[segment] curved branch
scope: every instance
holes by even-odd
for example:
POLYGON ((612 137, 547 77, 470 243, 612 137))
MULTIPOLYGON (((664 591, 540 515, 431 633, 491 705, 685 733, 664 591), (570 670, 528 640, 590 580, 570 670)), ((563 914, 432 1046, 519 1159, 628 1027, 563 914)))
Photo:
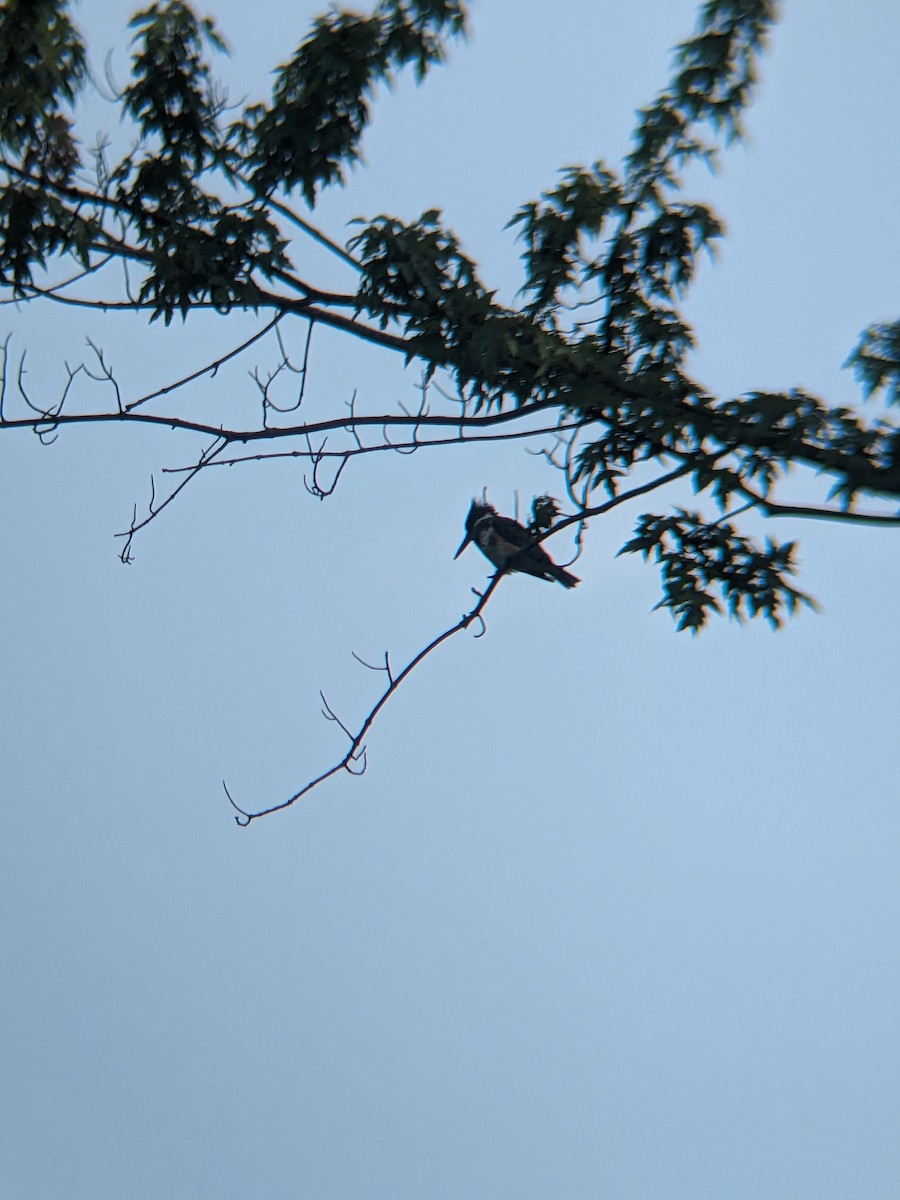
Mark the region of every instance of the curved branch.
POLYGON ((474 622, 482 620, 481 613, 504 575, 497 573, 471 610, 465 614, 453 625, 442 631, 414 656, 395 677, 387 670, 388 684, 355 733, 351 733, 322 699, 326 718, 338 724, 349 740, 349 746, 341 759, 312 779, 286 800, 252 811, 243 808, 236 802, 224 781, 223 786, 229 802, 236 812, 235 822, 242 827, 248 827, 254 820, 289 808, 317 787, 344 769, 351 774, 362 774, 360 770, 354 769, 354 764, 364 759, 365 749, 364 740, 380 712, 392 696, 422 661, 453 636, 466 629, 474 622))
MULTIPOLYGON (((309 458, 313 460, 333 458, 345 459, 364 454, 392 451, 409 451, 421 448, 443 447, 452 445, 467 446, 485 443, 512 441, 552 434, 560 430, 574 429, 578 426, 574 425, 558 425, 526 430, 508 430, 498 433, 466 437, 461 434, 450 437, 404 442, 385 442, 373 444, 364 444, 357 440, 357 445, 353 448, 337 450, 291 450, 242 455, 231 458, 219 458, 209 466, 214 467, 234 466, 244 463, 261 462, 284 458, 309 458)), ((163 473, 179 474, 191 470, 191 467, 162 468, 163 473)), ((355 437, 356 417, 345 424, 350 433, 355 437)))
MULTIPOLYGON (((424 660, 446 641, 476 623, 481 629, 474 635, 481 638, 485 631, 483 612, 506 573, 498 570, 482 593, 472 589, 477 597, 476 604, 454 624, 443 630, 416 654, 399 673, 393 675, 387 652, 384 667, 372 666, 353 652, 353 657, 370 670, 385 671, 388 683, 355 732, 351 732, 322 699, 326 718, 338 724, 348 738, 349 744, 343 756, 331 766, 313 778, 285 800, 254 810, 245 809, 237 803, 223 780, 223 787, 229 802, 236 812, 235 820, 239 826, 246 827, 257 819, 289 808, 316 788, 343 770, 351 774, 362 773, 353 767, 365 754, 364 741, 381 711, 401 685, 424 660)), ((562 519, 549 529, 535 536, 534 545, 571 524, 608 512, 613 508, 647 493, 689 473, 694 467, 683 465, 674 470, 620 494, 604 503, 562 519)))
MULTIPOLYGON (((251 442, 312 435, 347 429, 351 422, 347 415, 296 426, 232 429, 169 415, 134 412, 126 404, 125 411, 59 414, 53 418, 56 424, 104 423, 112 421, 142 423, 222 438, 229 442, 247 444, 251 442)), ((414 414, 357 416, 351 420, 358 427, 407 426, 485 428, 509 423, 558 406, 539 401, 526 406, 485 415, 455 416, 439 414, 418 417, 414 414)), ((37 424, 45 423, 46 414, 42 414, 43 420, 35 418, 8 418, 3 421, 4 428, 32 428, 37 424)))

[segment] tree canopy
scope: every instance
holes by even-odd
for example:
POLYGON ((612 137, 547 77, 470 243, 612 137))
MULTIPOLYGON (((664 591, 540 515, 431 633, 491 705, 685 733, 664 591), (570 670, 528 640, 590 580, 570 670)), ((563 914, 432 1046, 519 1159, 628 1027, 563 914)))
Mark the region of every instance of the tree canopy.
MULTIPOLYGON (((762 52, 778 16, 775 0, 706 0, 693 33, 675 49, 671 80, 639 113, 630 153, 618 167, 602 161, 563 168, 555 184, 510 215, 509 228, 522 246, 523 277, 518 305, 502 304, 434 207, 410 223, 384 213, 359 223, 345 247, 314 222, 322 191, 350 184, 378 90, 411 68, 419 80, 445 59, 451 40, 466 36, 467 6, 442 0, 381 0, 368 16, 337 9, 320 18, 276 76, 270 99, 232 106, 214 70, 227 46, 215 25, 181 0, 152 4, 134 15, 131 78, 114 100, 133 142, 118 158, 102 140, 88 150, 79 136, 79 112, 90 78, 85 43, 65 2, 8 0, 0 9, 0 285, 15 303, 132 311, 151 321, 188 322, 199 312, 256 314, 254 333, 242 322, 231 349, 147 395, 125 395, 96 340, 91 360, 67 373, 58 396, 32 396, 11 339, 4 342, 0 429, 33 431, 46 441, 71 424, 105 422, 174 428, 205 443, 173 488, 136 513, 123 536, 122 560, 130 561, 137 536, 200 474, 219 464, 290 453, 306 461, 312 494, 330 495, 352 458, 385 450, 428 451, 485 438, 518 439, 542 449, 564 499, 536 497, 529 526, 535 543, 571 527, 580 553, 591 521, 619 506, 654 496, 663 511, 639 513, 632 536, 620 550, 658 563, 665 607, 681 629, 697 633, 715 613, 764 618, 776 627, 807 597, 795 584, 795 544, 770 538, 758 545, 740 524, 741 513, 899 525, 900 431, 893 416, 900 376, 900 321, 871 323, 848 356, 869 408, 847 409, 795 388, 715 396, 688 372, 695 338, 682 310, 702 253, 713 253, 725 224, 708 205, 686 195, 684 172, 698 161, 716 168, 721 147, 741 138, 762 52), (363 410, 354 403, 325 420, 304 420, 305 372, 316 329, 325 325, 417 369, 420 400, 410 408, 363 410), (188 408, 192 382, 256 348, 265 337, 278 346, 279 366, 258 381, 244 420, 197 420, 188 408), (354 284, 338 293, 303 274, 309 241, 335 256, 354 284), (281 332, 292 323, 305 329, 306 358, 297 367, 284 349, 281 332), (809 494, 804 503, 784 500, 778 486, 796 470, 809 494), (285 371, 299 378, 291 404, 276 400, 272 383, 285 371), (697 506, 666 503, 666 490, 688 483, 697 506), (97 407, 85 383, 109 384, 113 405, 97 407)), ((500 574, 466 614, 396 673, 385 655, 385 690, 358 731, 347 730, 348 754, 277 809, 337 771, 363 769, 365 736, 382 706, 423 658, 452 634, 478 625, 500 574)))

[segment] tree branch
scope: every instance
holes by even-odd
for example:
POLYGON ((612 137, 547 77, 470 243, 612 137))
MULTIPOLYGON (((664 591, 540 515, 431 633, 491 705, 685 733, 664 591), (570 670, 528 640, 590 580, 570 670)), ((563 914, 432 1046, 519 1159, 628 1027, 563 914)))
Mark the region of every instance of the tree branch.
MULTIPOLYGON (((236 802, 224 780, 223 787, 229 802, 236 812, 235 822, 242 827, 248 827, 254 820, 289 808, 316 788, 343 770, 356 775, 364 773, 366 762, 365 738, 380 712, 394 694, 420 663, 445 642, 477 621, 484 622, 481 613, 503 576, 499 572, 492 579, 484 593, 480 595, 476 605, 457 622, 440 633, 413 657, 396 676, 391 673, 386 655, 387 686, 353 734, 336 716, 323 699, 325 719, 335 721, 349 739, 349 746, 340 760, 313 778, 286 800, 252 811, 243 808, 236 802), (354 763, 363 763, 362 769, 354 769, 354 763)), ((372 669, 367 662, 361 664, 372 669)))
POLYGON ((900 515, 852 512, 816 506, 787 504, 776 502, 758 494, 741 482, 737 489, 751 501, 751 506, 759 508, 766 517, 790 517, 831 520, 844 523, 880 526, 889 526, 900 527, 900 515))
POLYGON ((139 406, 165 395, 167 395, 208 374, 213 378, 221 366, 234 359, 251 346, 262 339, 270 332, 277 327, 284 314, 278 313, 259 330, 237 346, 231 350, 171 384, 165 385, 125 405, 123 411, 130 413, 139 406))
MULTIPOLYGON (((442 631, 417 653, 398 674, 394 675, 386 652, 384 667, 374 667, 354 653, 353 657, 369 670, 385 671, 388 682, 385 688, 354 733, 338 718, 322 696, 326 719, 336 722, 348 738, 349 744, 345 753, 338 761, 314 777, 285 800, 253 810, 241 807, 235 800, 225 782, 223 786, 229 802, 237 814, 235 820, 242 827, 247 827, 256 819, 287 809, 332 777, 344 770, 351 774, 362 774, 365 769, 365 739, 385 705, 419 665, 441 645, 476 622, 480 624, 479 638, 485 631, 483 612, 507 571, 503 570, 495 572, 483 593, 473 589, 477 603, 455 623, 442 631), (361 760, 364 765, 358 770, 353 767, 361 760)), ((572 524, 607 512, 689 473, 692 467, 684 465, 644 484, 637 486, 602 504, 561 519, 549 529, 535 535, 530 545, 535 545, 572 524)))

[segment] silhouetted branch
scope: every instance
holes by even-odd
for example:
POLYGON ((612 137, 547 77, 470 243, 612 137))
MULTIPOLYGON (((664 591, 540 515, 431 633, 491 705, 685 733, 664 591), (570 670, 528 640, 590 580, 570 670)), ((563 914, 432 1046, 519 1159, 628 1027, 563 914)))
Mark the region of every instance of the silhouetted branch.
POLYGON ((282 414, 297 411, 303 403, 308 375, 309 358, 314 322, 309 320, 302 364, 299 368, 293 363, 285 346, 280 329, 276 328, 275 334, 281 357, 279 362, 264 381, 260 377, 259 368, 250 373, 262 396, 262 426, 267 429, 268 410, 282 414), (275 381, 284 371, 300 376, 300 386, 295 398, 285 405, 279 405, 271 397, 270 390, 275 381))
POLYGON ((384 665, 370 664, 353 651, 351 651, 352 657, 363 666, 370 670, 384 672, 387 676, 389 681, 393 683, 393 678, 390 663, 389 652, 386 651, 384 655, 384 665))
POLYGON ((323 500, 333 493, 351 455, 351 452, 338 452, 326 457, 333 457, 338 459, 338 464, 329 485, 323 485, 319 480, 319 468, 322 461, 326 456, 325 447, 328 439, 323 439, 322 445, 319 451, 313 451, 308 438, 309 450, 308 455, 313 465, 312 481, 309 481, 305 472, 303 478, 304 488, 316 499, 323 500))
POLYGON ((117 410, 120 414, 124 411, 121 397, 121 393, 119 385, 113 374, 112 369, 106 363, 103 352, 91 339, 87 338, 86 343, 93 351, 98 360, 100 370, 100 374, 94 374, 86 367, 82 368, 88 377, 99 382, 105 380, 112 385, 116 399, 117 410))
POLYGON ((279 313, 266 323, 263 327, 237 346, 220 357, 209 362, 187 375, 170 384, 165 385, 125 405, 124 411, 129 412, 148 402, 173 392, 208 374, 213 378, 224 364, 236 358, 245 350, 262 339, 270 332, 277 327, 284 314, 279 313))
POLYGON ((212 462, 221 449, 228 444, 226 438, 219 438, 201 453, 199 460, 190 468, 188 473, 158 506, 156 503, 154 478, 151 474, 151 495, 148 507, 148 515, 141 521, 137 521, 137 508, 135 504, 129 530, 117 533, 113 537, 126 539, 119 556, 124 565, 133 562, 132 548, 134 537, 151 523, 164 509, 168 507, 201 470, 212 462))
MULTIPOLYGON (((29 409, 37 415, 37 419, 29 419, 28 423, 44 446, 51 444, 56 440, 61 411, 73 382, 82 368, 70 369, 66 363, 67 380, 63 393, 55 408, 43 408, 32 401, 25 387, 26 362, 27 350, 21 354, 16 381, 18 390, 29 409)), ((4 425, 10 425, 9 421, 4 421, 4 425)))
MULTIPOLYGON (((242 428, 230 428, 170 415, 135 412, 126 404, 123 412, 56 413, 53 418, 58 424, 137 423, 225 438, 229 443, 247 443, 316 435, 346 429, 349 423, 348 417, 342 416, 291 426, 242 428)), ((542 402, 536 402, 527 406, 488 414, 459 416, 446 414, 432 414, 421 417, 399 414, 360 415, 353 418, 353 424, 358 427, 409 427, 418 425, 428 428, 464 427, 468 429, 480 429, 520 422, 555 406, 542 402)), ((4 428, 31 428, 45 422, 48 414, 38 406, 29 403, 29 407, 41 418, 6 418, 3 423, 4 428)), ((525 437, 548 432, 540 429, 527 429, 516 436, 525 437)))
POLYGON ((52 299, 66 288, 92 275, 96 275, 102 268, 115 260, 117 256, 112 253, 107 253, 96 262, 46 289, 33 289, 33 295, 16 295, 0 299, 0 307, 19 304, 42 298, 52 299))
POLYGON ((347 405, 350 412, 350 418, 345 428, 352 435, 356 448, 355 453, 365 453, 369 448, 364 445, 359 435, 356 423, 356 413, 355 409, 357 397, 357 391, 355 388, 347 405))
POLYGON ((847 510, 840 510, 821 506, 787 504, 776 502, 756 493, 741 482, 737 489, 749 498, 750 503, 747 507, 757 507, 766 517, 789 517, 831 520, 844 523, 883 526, 900 526, 900 513, 891 514, 864 513, 847 510))
POLYGON ((7 387, 7 369, 9 358, 9 347, 12 335, 8 333, 0 346, 0 387, 0 424, 4 424, 4 409, 7 387))
MULTIPOLYGON (((225 783, 223 785, 227 798, 237 814, 235 819, 240 826, 246 827, 254 820, 288 808, 344 769, 351 774, 362 774, 354 766, 365 754, 365 739, 381 711, 399 688, 425 659, 450 638, 474 625, 481 626, 474 636, 480 639, 486 632, 483 612, 507 570, 494 573, 483 593, 472 588, 477 603, 456 622, 445 629, 414 655, 400 672, 394 676, 387 651, 384 666, 371 665, 351 650, 353 658, 369 670, 384 672, 388 681, 386 687, 363 719, 356 732, 352 732, 336 715, 320 691, 325 719, 337 724, 347 738, 349 745, 344 755, 334 764, 310 780, 286 800, 252 811, 238 805, 225 783)), ((620 494, 604 503, 560 519, 551 528, 536 535, 520 554, 574 523, 583 523, 588 517, 598 516, 686 475, 694 468, 683 464, 674 470, 620 494)))
POLYGON ((268 203, 270 207, 290 221, 315 241, 323 246, 356 271, 360 270, 360 263, 350 253, 309 222, 303 218, 286 204, 270 196, 268 203))
POLYGON ((351 732, 336 715, 322 696, 324 717, 338 725, 349 740, 349 746, 340 760, 311 780, 286 800, 254 811, 249 811, 238 805, 224 781, 223 786, 229 802, 236 812, 236 823, 244 828, 259 818, 289 808, 317 787, 343 770, 353 775, 363 774, 366 764, 364 740, 380 712, 397 690, 423 660, 454 635, 466 629, 474 622, 481 620, 481 612, 501 579, 503 574, 497 573, 474 607, 452 626, 444 630, 415 655, 395 677, 386 667, 388 684, 355 733, 351 732), (361 770, 354 767, 361 759, 363 764, 361 770))
MULTIPOLYGON (((456 435, 448 438, 435 438, 413 442, 362 444, 355 433, 357 421, 354 417, 346 426, 357 442, 356 447, 338 450, 299 450, 275 451, 219 459, 208 465, 212 468, 238 465, 243 463, 260 462, 285 458, 350 458, 358 455, 413 448, 427 449, 456 445, 470 445, 527 439, 556 432, 558 426, 534 429, 510 430, 495 434, 482 434, 475 437, 464 437, 456 435)), ((191 467, 163 467, 163 473, 181 473, 191 470, 191 467)))

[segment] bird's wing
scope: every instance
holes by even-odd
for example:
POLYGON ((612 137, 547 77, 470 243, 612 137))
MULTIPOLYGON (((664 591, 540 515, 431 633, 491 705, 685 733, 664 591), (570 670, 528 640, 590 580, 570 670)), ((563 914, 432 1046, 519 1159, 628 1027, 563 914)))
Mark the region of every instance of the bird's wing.
POLYGON ((533 536, 527 529, 513 519, 497 515, 494 519, 495 528, 497 532, 504 540, 518 548, 522 548, 532 542, 533 536))

